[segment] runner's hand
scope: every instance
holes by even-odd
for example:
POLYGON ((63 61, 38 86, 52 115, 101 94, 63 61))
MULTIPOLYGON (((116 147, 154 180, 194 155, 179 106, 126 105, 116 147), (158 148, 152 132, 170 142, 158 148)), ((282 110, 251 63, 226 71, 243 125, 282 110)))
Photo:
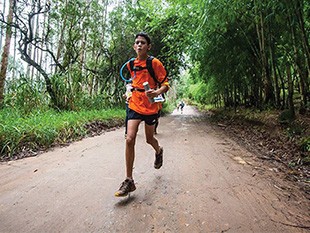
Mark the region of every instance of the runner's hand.
POLYGON ((160 94, 158 93, 157 92, 157 91, 153 89, 149 89, 151 90, 145 91, 147 97, 152 98, 156 97, 160 94))

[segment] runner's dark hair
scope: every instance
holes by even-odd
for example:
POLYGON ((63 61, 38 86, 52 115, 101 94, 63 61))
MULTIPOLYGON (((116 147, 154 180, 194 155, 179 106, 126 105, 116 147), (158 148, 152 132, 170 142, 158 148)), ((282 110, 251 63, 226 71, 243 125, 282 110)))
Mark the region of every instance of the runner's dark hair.
POLYGON ((138 39, 136 38, 140 36, 145 38, 148 44, 151 44, 151 40, 148 34, 144 32, 140 32, 136 34, 135 39, 138 39))

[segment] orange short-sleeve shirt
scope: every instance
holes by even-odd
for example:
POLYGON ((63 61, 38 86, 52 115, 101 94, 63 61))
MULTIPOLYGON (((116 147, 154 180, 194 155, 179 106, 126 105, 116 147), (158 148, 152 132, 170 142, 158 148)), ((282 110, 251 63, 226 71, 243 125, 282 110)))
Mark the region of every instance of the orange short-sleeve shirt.
MULTIPOLYGON (((131 97, 129 101, 129 108, 139 113, 144 115, 148 115, 157 114, 161 107, 161 103, 151 103, 145 93, 146 92, 136 91, 134 90, 131 97)), ((157 89, 157 84, 149 73, 147 69, 138 70, 135 75, 133 70, 131 73, 131 77, 134 77, 132 83, 132 87, 139 89, 144 89, 143 84, 144 82, 148 82, 151 89, 157 89)), ((162 84, 160 85, 165 85, 169 87, 169 85, 167 77, 167 73, 162 63, 156 58, 152 59, 152 66, 154 70, 157 80, 162 84)), ((134 59, 134 66, 146 67, 146 60, 142 60, 134 59)), ((127 66, 130 71, 130 66, 128 62, 127 66)))

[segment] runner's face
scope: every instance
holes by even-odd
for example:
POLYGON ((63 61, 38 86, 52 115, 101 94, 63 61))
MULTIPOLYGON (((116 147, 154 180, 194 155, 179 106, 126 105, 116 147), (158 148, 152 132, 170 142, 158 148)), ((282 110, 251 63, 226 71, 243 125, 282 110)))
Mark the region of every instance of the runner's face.
POLYGON ((147 40, 143 37, 142 36, 138 36, 135 40, 134 46, 133 47, 136 52, 138 56, 138 57, 142 57, 147 55, 147 53, 150 49, 151 46, 148 43, 147 45, 147 40))

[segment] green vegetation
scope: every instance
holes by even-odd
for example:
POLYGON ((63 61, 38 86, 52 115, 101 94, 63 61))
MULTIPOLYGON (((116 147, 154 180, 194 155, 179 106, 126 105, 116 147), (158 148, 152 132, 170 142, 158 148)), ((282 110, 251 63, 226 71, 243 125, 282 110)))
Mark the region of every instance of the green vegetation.
POLYGON ((106 110, 94 110, 74 112, 72 111, 60 112, 53 110, 49 110, 42 112, 38 111, 25 115, 22 112, 5 110, 0 111, 0 136, 1 158, 9 157, 23 150, 29 150, 34 151, 47 148, 55 144, 61 144, 82 138, 87 134, 87 129, 85 126, 87 123, 96 121, 101 122, 110 127, 118 125, 123 122, 125 115, 125 109, 108 109, 106 110))
MULTIPOLYGON (((120 67, 130 58, 135 56, 132 45, 136 32, 146 31, 152 39, 150 54, 160 59, 168 71, 172 86, 163 112, 172 110, 180 99, 197 104, 201 109, 222 108, 236 112, 240 108, 269 113, 277 109, 279 123, 293 125, 296 119, 306 118, 310 105, 310 79, 309 16, 310 2, 303 0, 268 1, 234 0, 236 1, 218 0, 207 1, 191 0, 87 1, 83 0, 71 1, 20 1, 17 5, 0 9, 0 41, 2 46, 0 81, 1 156, 9 156, 26 148, 36 149, 78 138, 86 134, 85 125, 90 122, 109 119, 98 118, 112 112, 107 118, 122 118, 124 83, 119 76, 120 67), (6 39, 10 39, 15 51, 5 46, 6 39)), ((304 151, 309 149, 309 136, 298 127, 290 127, 287 133, 289 137, 298 133, 305 134, 300 144, 304 151)))
MULTIPOLYGON (((98 110, 95 109, 91 110, 69 111, 59 111, 51 109, 33 110, 29 113, 24 109, 20 107, 21 110, 12 109, 4 109, 0 111, 0 144, 1 152, 0 161, 16 155, 24 150, 27 152, 35 152, 38 150, 46 149, 54 145, 65 144, 72 141, 78 140, 90 134, 88 127, 100 127, 109 128, 117 126, 123 126, 125 117, 125 106, 119 107, 98 110)), ((172 111, 175 105, 168 100, 164 104, 162 112, 166 114, 172 111)), ((99 132, 103 130, 99 128, 100 129, 91 129, 99 132)), ((95 106, 96 102, 91 104, 95 106)))

